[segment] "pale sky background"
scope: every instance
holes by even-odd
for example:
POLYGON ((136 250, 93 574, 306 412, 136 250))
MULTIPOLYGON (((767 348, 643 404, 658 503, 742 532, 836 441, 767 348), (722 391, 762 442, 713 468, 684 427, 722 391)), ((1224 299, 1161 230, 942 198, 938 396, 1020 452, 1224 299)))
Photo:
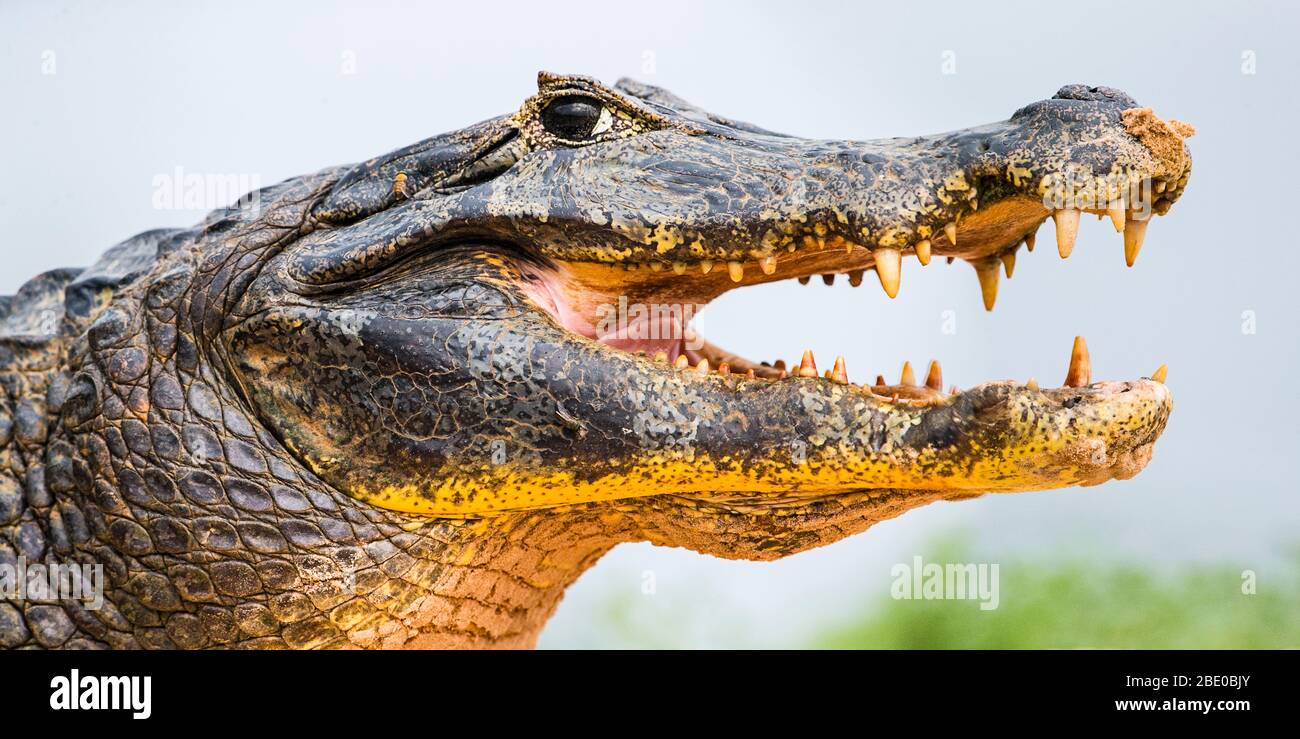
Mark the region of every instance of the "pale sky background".
POLYGON ((833 546, 774 563, 728 562, 645 545, 619 547, 571 589, 542 646, 610 645, 587 624, 611 598, 630 601, 635 618, 679 623, 678 645, 783 645, 838 607, 887 592, 890 566, 922 553, 939 533, 964 528, 990 560, 1066 553, 1087 558, 1139 557, 1158 567, 1211 559, 1258 570, 1261 589, 1297 530, 1297 252, 1286 243, 1294 229, 1300 12, 1284 3, 1090 3, 1084 8, 1032 2, 652 3, 32 2, 6 0, 0 7, 0 295, 47 268, 90 264, 104 248, 143 229, 191 224, 202 212, 154 208, 154 177, 175 172, 239 174, 263 185, 334 164, 355 161, 513 109, 533 90, 538 69, 589 74, 610 82, 627 75, 665 87, 710 110, 783 132, 826 138, 872 138, 930 133, 998 120, 1072 82, 1117 86, 1160 114, 1196 124, 1192 183, 1170 215, 1153 223, 1136 268, 1124 269, 1120 239, 1107 224, 1087 220, 1068 263, 1054 255, 1050 224, 1039 235, 1047 248, 1022 256, 992 315, 983 313, 972 269, 905 260, 901 295, 890 302, 870 280, 860 289, 780 283, 723 296, 699 320, 704 334, 750 357, 845 354, 854 380, 938 356, 950 384, 1009 378, 1060 382, 1074 334, 1087 336, 1097 379, 1140 377, 1166 361, 1177 407, 1149 468, 1135 480, 1088 489, 932 505, 833 546), (956 310, 957 334, 940 332, 944 310, 956 310), (1256 333, 1242 332, 1247 310, 1255 317, 1256 333), (656 593, 641 593, 650 572, 656 593))

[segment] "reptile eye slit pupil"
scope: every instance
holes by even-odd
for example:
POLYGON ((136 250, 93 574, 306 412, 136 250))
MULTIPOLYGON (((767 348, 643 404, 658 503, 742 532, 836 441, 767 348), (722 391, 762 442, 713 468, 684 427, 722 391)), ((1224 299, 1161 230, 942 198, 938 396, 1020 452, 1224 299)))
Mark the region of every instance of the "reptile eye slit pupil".
POLYGON ((564 96, 551 101, 543 111, 541 117, 543 125, 547 131, 556 136, 570 140, 581 140, 590 136, 600 118, 602 107, 600 102, 592 98, 581 96, 564 96))

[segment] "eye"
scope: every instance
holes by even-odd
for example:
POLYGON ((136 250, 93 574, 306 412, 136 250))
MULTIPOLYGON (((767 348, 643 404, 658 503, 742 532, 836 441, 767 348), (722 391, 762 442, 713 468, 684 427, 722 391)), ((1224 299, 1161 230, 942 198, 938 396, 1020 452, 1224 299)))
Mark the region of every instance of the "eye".
POLYGON ((542 112, 541 119, 546 130, 557 137, 573 141, 583 140, 608 128, 610 114, 600 101, 593 98, 580 96, 564 96, 552 100, 542 112))

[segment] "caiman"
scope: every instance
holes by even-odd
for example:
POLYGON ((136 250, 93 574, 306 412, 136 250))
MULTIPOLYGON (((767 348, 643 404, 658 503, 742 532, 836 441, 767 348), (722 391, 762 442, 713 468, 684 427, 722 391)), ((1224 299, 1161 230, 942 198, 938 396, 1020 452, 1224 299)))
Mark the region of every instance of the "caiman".
POLYGON ((45 272, 0 301, 0 561, 10 573, 62 564, 102 567, 102 602, 8 589, 0 608, 0 647, 17 648, 531 647, 570 583, 618 543, 644 541, 735 559, 769 560, 827 544, 923 504, 991 493, 1044 490, 1130 478, 1145 465, 1173 407, 1163 367, 1141 380, 1093 382, 1085 343, 1077 338, 1062 387, 1007 381, 945 391, 938 366, 888 382, 851 383, 843 360, 756 361, 732 354, 694 332, 692 312, 728 290, 787 279, 861 282, 869 271, 892 298, 902 275, 942 258, 972 265, 991 309, 1000 275, 1050 216, 1062 258, 1073 248, 1081 212, 1110 217, 1131 265, 1152 216, 1166 214, 1189 182, 1188 124, 1160 118, 1118 89, 1073 85, 1016 111, 1006 121, 938 135, 871 141, 816 140, 783 135, 708 113, 660 88, 625 80, 610 88, 588 77, 539 74, 537 93, 509 113, 354 165, 333 167, 258 190, 190 228, 147 231, 109 249, 93 267, 45 272))

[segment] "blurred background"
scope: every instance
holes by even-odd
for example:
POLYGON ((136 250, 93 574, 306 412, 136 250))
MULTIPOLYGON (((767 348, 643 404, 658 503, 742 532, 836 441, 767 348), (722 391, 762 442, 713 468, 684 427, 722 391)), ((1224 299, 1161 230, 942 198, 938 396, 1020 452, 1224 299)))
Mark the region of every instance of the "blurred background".
POLYGON ((589 74, 611 83, 624 75, 662 86, 716 113, 808 137, 875 138, 938 132, 1007 118, 1017 108, 1075 82, 1120 87, 1159 115, 1195 123, 1192 184, 1170 214, 1152 224, 1138 265, 1124 268, 1121 241, 1108 224, 1086 221, 1068 263, 1048 248, 1022 256, 992 315, 982 311, 976 278, 969 266, 904 262, 902 293, 892 302, 870 280, 860 289, 779 283, 725 295, 699 317, 700 332, 749 357, 845 354, 854 382, 938 357, 949 382, 966 387, 988 379, 1063 378, 1073 335, 1087 336, 1096 379, 1137 378, 1167 362, 1177 409, 1148 469, 1134 480, 1099 487, 931 505, 843 542, 774 563, 729 562, 647 545, 624 545, 607 556, 572 588, 542 638, 542 647, 1055 646, 1300 647, 1300 507, 1297 503, 1298 252, 1284 243, 1293 229, 1300 10, 1283 2, 1150 4, 1092 2, 1084 9, 1027 2, 608 3, 158 2, 85 3, 6 0, 0 9, 0 295, 47 268, 88 265, 108 246, 146 228, 189 225, 221 202, 168 199, 162 192, 188 174, 234 178, 251 187, 373 155, 516 108, 534 89, 538 69, 589 74), (1001 567, 999 608, 984 612, 972 601, 895 600, 890 569, 917 556, 926 562, 995 563, 1001 567))

